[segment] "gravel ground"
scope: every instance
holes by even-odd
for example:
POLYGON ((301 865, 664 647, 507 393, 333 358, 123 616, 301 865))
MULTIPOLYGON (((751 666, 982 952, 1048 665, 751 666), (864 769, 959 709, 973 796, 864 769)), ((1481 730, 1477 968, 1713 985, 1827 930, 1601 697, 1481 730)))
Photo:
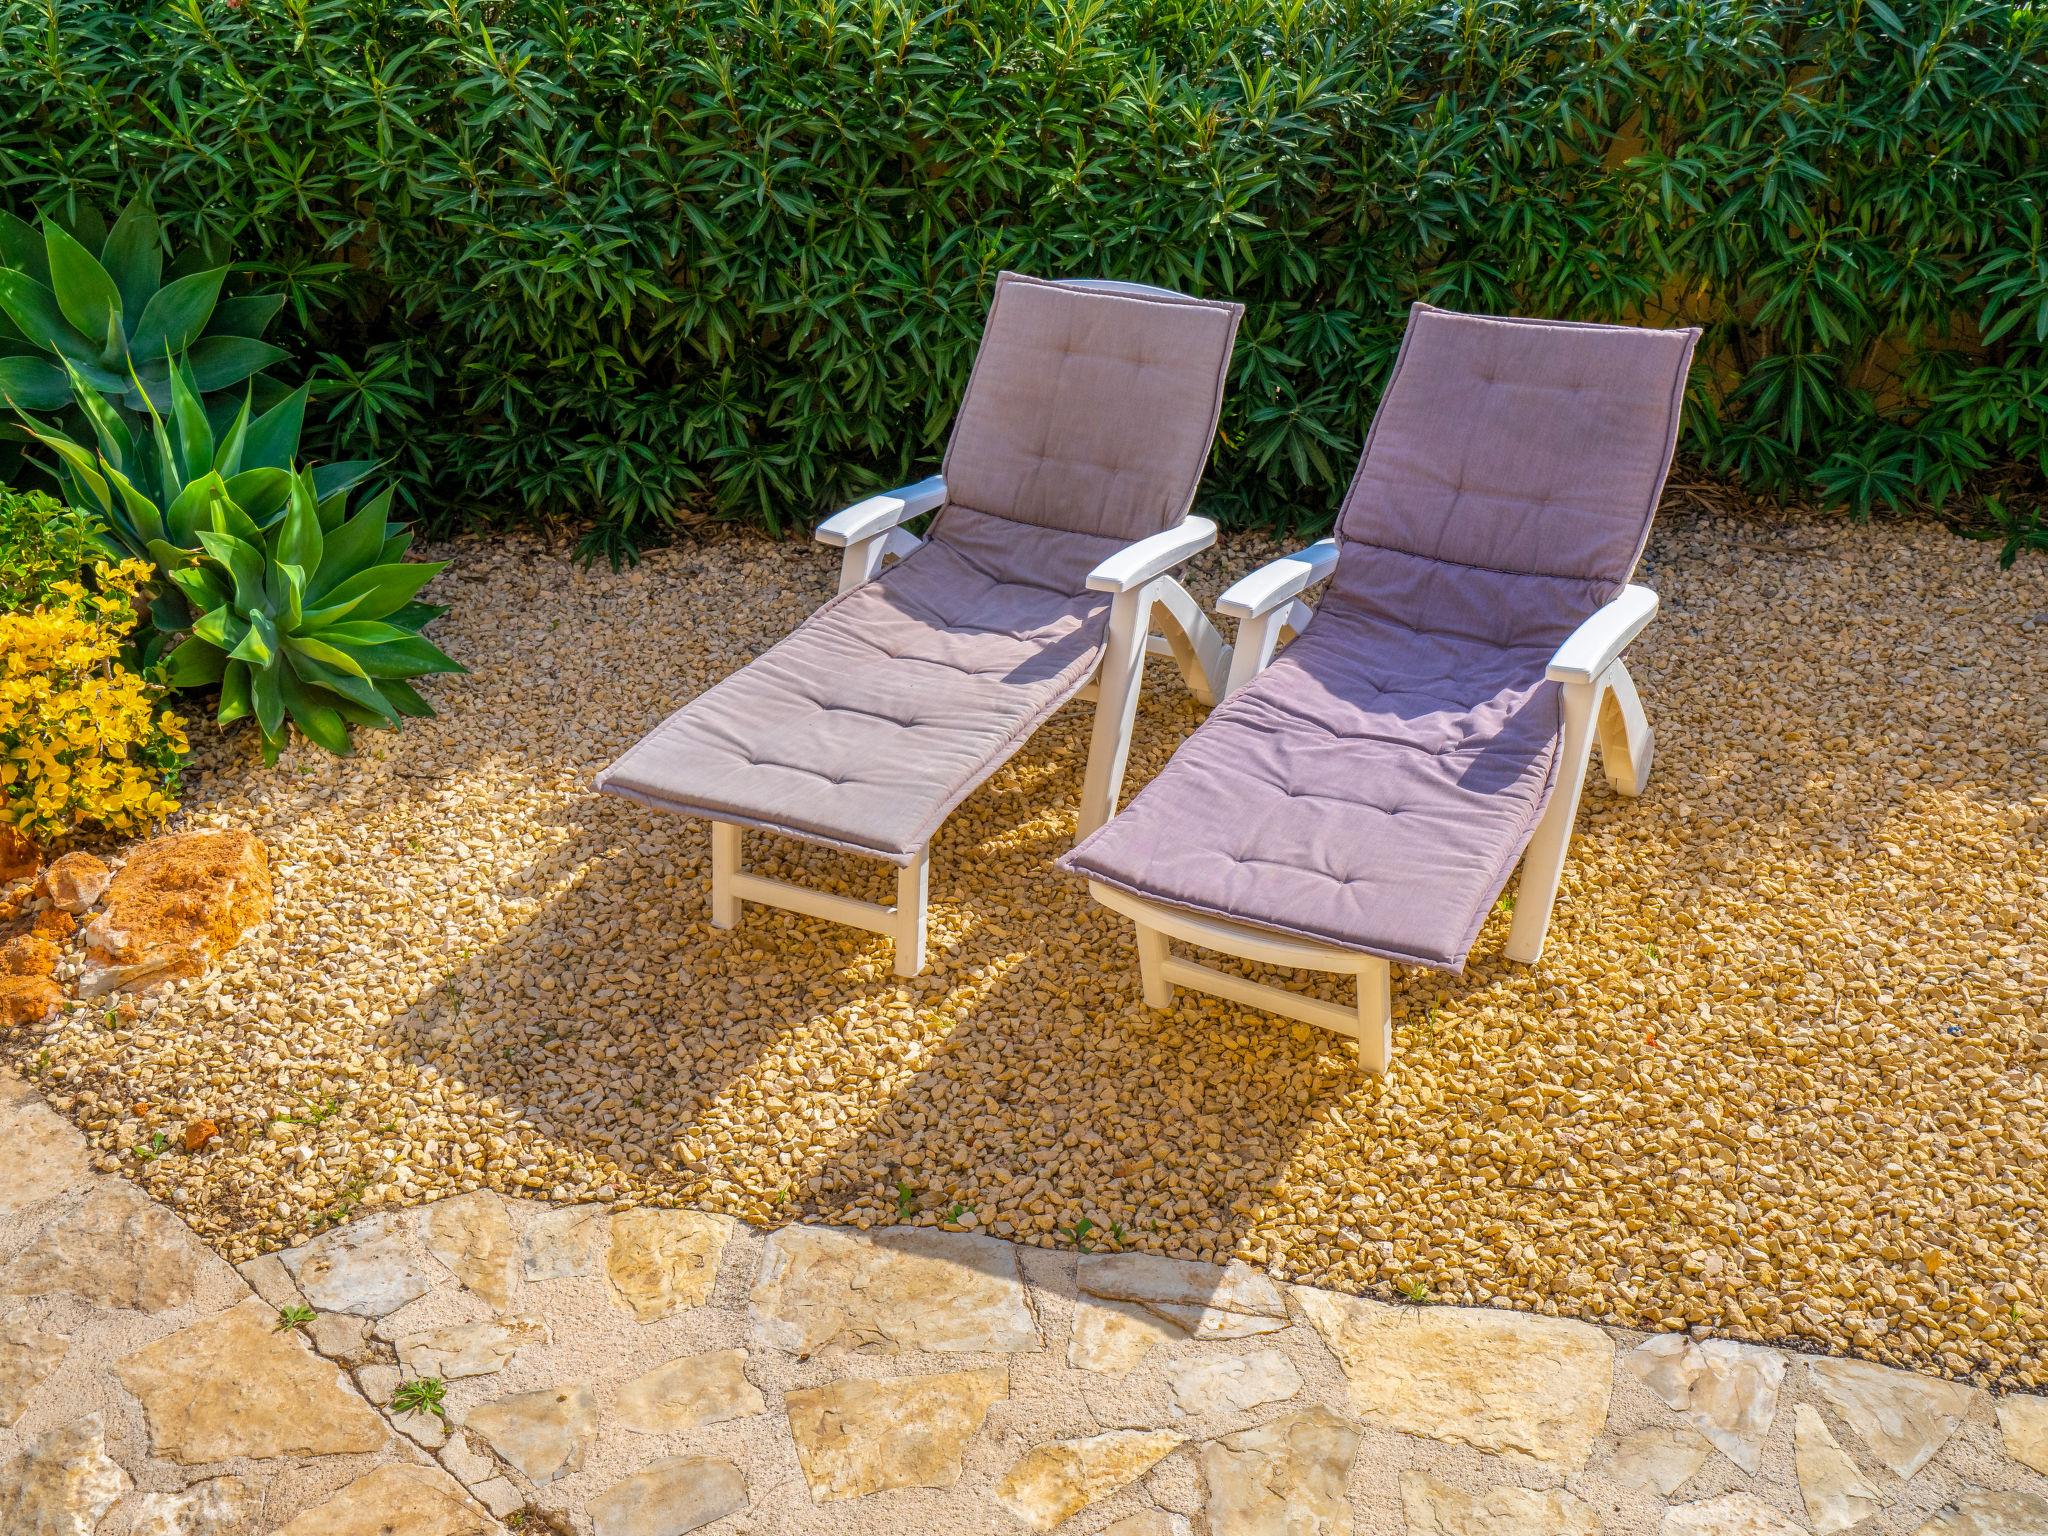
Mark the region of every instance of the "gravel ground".
MULTIPOLYGON (((439 638, 476 671, 432 690, 445 712, 342 763, 298 749, 274 772, 202 732, 185 824, 251 825, 274 850, 277 914, 214 977, 124 1019, 88 1012, 3 1045, 96 1144, 238 1258, 293 1242, 348 1214, 487 1184, 512 1194, 698 1204, 756 1221, 950 1221, 1049 1245, 1082 1239, 1208 1259, 1237 1254, 1323 1287, 1527 1308, 1652 1329, 1693 1326, 2038 1389, 2048 1385, 2048 651, 2048 561, 1999 573, 1991 550, 1932 527, 1765 521, 1675 490, 1645 566, 1666 607, 1634 658, 1659 741, 1657 777, 1638 803, 1590 789, 1542 969, 1505 962, 1497 913, 1463 978, 1396 968, 1396 1072, 1374 1081, 1336 1037, 1186 993, 1163 1015, 1141 1006, 1129 933, 1050 864, 1070 840, 1091 706, 1067 708, 947 823, 932 860, 933 964, 921 979, 895 979, 883 940, 755 906, 733 934, 708 927, 704 826, 587 792, 590 775, 668 711, 781 635, 828 593, 837 561, 815 548, 740 538, 656 553, 632 572, 582 571, 540 544, 459 544, 434 596, 455 606, 439 638), (139 1160, 127 1150, 203 1114, 224 1131, 207 1151, 139 1160)), ((752 835, 749 860, 852 894, 884 895, 884 867, 752 835)), ((1156 662, 1128 782, 1149 778, 1201 715, 1156 662)), ((1273 550, 1245 539, 1205 559, 1195 581, 1204 597, 1273 550)))

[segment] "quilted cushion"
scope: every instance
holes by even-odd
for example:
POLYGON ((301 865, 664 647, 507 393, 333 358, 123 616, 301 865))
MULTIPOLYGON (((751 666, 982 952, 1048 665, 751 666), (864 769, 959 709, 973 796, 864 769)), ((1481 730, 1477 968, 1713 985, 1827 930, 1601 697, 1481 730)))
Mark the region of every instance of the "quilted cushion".
POLYGON ((659 807, 777 830, 903 864, 910 863, 948 813, 1093 674, 1106 638, 1109 597, 1085 591, 1086 574, 1122 542, 1007 522, 953 506, 938 518, 931 541, 873 581, 828 603, 779 644, 667 718, 598 778, 597 787, 659 807))
POLYGON ((1490 570, 1580 578, 1595 583, 1602 601, 1626 582, 1640 555, 1673 450, 1696 329, 1665 330, 1459 314, 1417 303, 1337 523, 1343 539, 1490 570))
POLYGON ((1457 970, 1533 829, 1550 790, 1561 717, 1557 687, 1544 680, 1550 640, 1503 646, 1467 634, 1419 631, 1365 605, 1330 600, 1269 668, 1218 707, 1126 809, 1061 860, 1062 867, 1125 890, 1207 914, 1402 962, 1457 970))
POLYGON ((1125 810, 1061 860, 1061 867, 1168 904, 1401 962, 1458 970, 1534 831, 1552 787, 1562 726, 1560 692, 1544 675, 1556 646, 1626 580, 1640 552, 1668 464, 1695 334, 1464 317, 1418 305, 1341 516, 1339 565, 1316 615, 1269 669, 1219 707, 1125 810))
POLYGON ((954 423, 943 470, 951 503, 1020 522, 1134 541, 1175 526, 1189 510, 1214 436, 1241 306, 1156 292, 1052 282, 1001 273, 969 384, 954 423))

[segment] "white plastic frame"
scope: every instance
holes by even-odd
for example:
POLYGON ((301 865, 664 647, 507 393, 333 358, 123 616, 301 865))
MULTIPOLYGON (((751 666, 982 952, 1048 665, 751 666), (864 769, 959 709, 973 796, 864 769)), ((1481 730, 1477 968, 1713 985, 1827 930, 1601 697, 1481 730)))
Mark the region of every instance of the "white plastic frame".
MULTIPOLYGON (((1102 825, 1117 808, 1146 655, 1172 654, 1188 687, 1205 705, 1216 702, 1229 671, 1232 650, 1172 571, 1216 540, 1216 525, 1206 518, 1189 517, 1176 527, 1123 547, 1102 561, 1087 577, 1089 590, 1112 594, 1107 644, 1096 674, 1078 696, 1095 698, 1096 712, 1078 817, 1082 834, 1102 825)), ((926 961, 929 843, 897 874, 897 901, 886 907, 747 872, 742 865, 742 828, 736 823, 712 821, 712 923, 729 929, 739 922, 742 902, 753 901, 885 934, 894 941, 894 972, 904 976, 919 975, 926 961)), ((945 504, 944 477, 936 476, 868 498, 828 518, 815 532, 819 542, 843 550, 838 590, 842 595, 875 578, 889 559, 906 557, 923 542, 902 525, 945 504)))
MULTIPOLYGON (((1333 945, 1294 939, 1202 916, 1090 881, 1090 892, 1100 904, 1133 919, 1144 999, 1153 1008, 1168 1007, 1176 984, 1344 1033, 1357 1040, 1363 1065, 1377 1075, 1389 1070, 1391 1055, 1390 962, 1333 945), (1169 938, 1263 964, 1355 975, 1358 1001, 1352 1010, 1174 956, 1167 949, 1169 938)), ((1653 761, 1654 738, 1622 654, 1655 615, 1659 600, 1652 590, 1632 583, 1586 620, 1555 651, 1546 675, 1561 686, 1564 730, 1553 793, 1524 855, 1506 954, 1517 961, 1535 964, 1544 946, 1596 733, 1604 772, 1616 792, 1633 798, 1645 790, 1653 761)), ((1219 610, 1239 621, 1226 692, 1235 692, 1270 663, 1284 636, 1299 632, 1312 612, 1300 597, 1334 573, 1339 548, 1332 538, 1268 564, 1234 584, 1218 601, 1219 610)))

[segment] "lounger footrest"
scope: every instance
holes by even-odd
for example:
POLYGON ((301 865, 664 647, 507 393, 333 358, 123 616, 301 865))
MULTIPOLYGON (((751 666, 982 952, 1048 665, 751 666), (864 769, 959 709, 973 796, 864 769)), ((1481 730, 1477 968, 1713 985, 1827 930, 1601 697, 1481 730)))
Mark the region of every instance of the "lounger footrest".
POLYGON ((1226 972, 1200 962, 1169 954, 1161 963, 1160 974, 1166 982, 1219 996, 1229 1001, 1294 1018, 1356 1039, 1360 1033, 1357 1011, 1331 1002, 1226 972))
POLYGON ((727 886, 730 895, 741 902, 753 900, 798 913, 883 934, 896 933, 901 907, 870 902, 822 891, 766 876, 742 872, 733 874, 727 886))

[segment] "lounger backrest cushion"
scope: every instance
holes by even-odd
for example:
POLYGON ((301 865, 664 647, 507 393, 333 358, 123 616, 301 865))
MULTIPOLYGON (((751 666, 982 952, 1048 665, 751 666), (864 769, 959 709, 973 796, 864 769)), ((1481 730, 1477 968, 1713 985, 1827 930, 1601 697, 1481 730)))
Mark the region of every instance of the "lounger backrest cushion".
POLYGON ((1658 329, 1465 315, 1417 303, 1337 525, 1346 541, 1479 570, 1568 579, 1591 587, 1597 604, 1627 582, 1641 553, 1673 451, 1696 329, 1658 329))
POLYGON ((950 503, 1014 521, 1131 541, 1171 528, 1188 513, 1214 437, 1241 306, 1157 292, 1039 280, 1007 272, 999 275, 982 342, 953 429, 943 469, 950 503))

